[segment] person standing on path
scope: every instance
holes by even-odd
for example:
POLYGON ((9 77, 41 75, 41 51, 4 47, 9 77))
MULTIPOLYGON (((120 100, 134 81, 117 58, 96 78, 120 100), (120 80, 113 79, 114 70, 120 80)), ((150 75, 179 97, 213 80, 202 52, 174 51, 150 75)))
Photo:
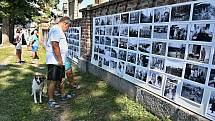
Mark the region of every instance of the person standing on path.
POLYGON ((71 19, 68 17, 62 17, 59 21, 57 25, 53 26, 50 30, 48 36, 48 40, 46 44, 46 63, 48 67, 48 76, 47 76, 49 81, 48 92, 48 97, 49 101, 48 102, 48 106, 51 108, 56 108, 60 106, 59 104, 55 102, 54 97, 54 93, 57 82, 60 82, 60 86, 61 100, 63 101, 67 99, 71 98, 71 96, 65 94, 63 77, 64 79, 65 75, 65 63, 66 55, 68 51, 68 46, 65 34, 63 33, 66 32, 69 28, 71 23, 71 19))
POLYGON ((21 57, 22 53, 22 29, 21 28, 17 28, 14 38, 14 40, 16 51, 16 63, 20 63, 19 64, 24 62, 24 60, 23 62, 21 57))
POLYGON ((31 38, 32 38, 31 47, 32 45, 32 59, 33 59, 32 63, 38 59, 39 59, 37 52, 39 47, 39 41, 38 34, 38 30, 36 29, 35 28, 34 33, 31 38))

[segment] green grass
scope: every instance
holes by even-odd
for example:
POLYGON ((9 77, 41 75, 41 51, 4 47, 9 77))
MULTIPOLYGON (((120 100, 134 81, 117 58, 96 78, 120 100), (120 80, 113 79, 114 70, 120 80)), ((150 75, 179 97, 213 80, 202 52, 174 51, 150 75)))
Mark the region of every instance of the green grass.
MULTIPOLYGON (((41 48, 39 52, 40 62, 39 60, 40 66, 36 67, 28 63, 31 61, 30 52, 24 52, 23 56, 27 63, 22 65, 17 65, 13 64, 13 58, 11 61, 12 64, 0 68, 0 117, 0 121, 61 121, 59 120, 68 121, 159 121, 160 119, 145 110, 143 106, 127 98, 127 97, 111 87, 104 81, 88 73, 81 73, 76 70, 74 72, 76 76, 79 76, 78 81, 82 87, 77 90, 73 90, 77 95, 75 98, 65 102, 60 102, 61 106, 59 109, 53 110, 48 108, 46 103, 47 101, 47 96, 43 97, 45 103, 41 104, 34 104, 31 95, 31 84, 32 78, 35 72, 38 72, 46 74, 45 57, 45 50, 41 48)), ((9 53, 6 53, 14 50, 10 48, 4 53, 2 53, 2 49, 0 48, 1 55, 0 58, 7 57, 9 53)), ((68 87, 65 88, 69 91, 68 87)))

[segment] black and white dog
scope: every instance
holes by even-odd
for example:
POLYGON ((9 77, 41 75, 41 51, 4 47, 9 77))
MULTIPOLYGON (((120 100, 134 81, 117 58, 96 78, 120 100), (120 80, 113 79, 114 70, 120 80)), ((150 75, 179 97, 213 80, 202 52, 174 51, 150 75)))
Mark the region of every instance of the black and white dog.
POLYGON ((34 97, 34 103, 37 103, 36 93, 39 93, 39 102, 42 103, 42 96, 45 80, 46 79, 45 75, 35 75, 32 82, 32 94, 34 97))

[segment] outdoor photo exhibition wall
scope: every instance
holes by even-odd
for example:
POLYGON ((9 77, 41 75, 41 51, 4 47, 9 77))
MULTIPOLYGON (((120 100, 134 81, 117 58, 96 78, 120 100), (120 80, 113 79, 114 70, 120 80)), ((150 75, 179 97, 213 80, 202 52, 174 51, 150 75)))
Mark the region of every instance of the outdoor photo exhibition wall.
POLYGON ((73 62, 78 63, 78 61, 80 58, 80 47, 81 31, 81 27, 70 27, 68 31, 66 32, 66 36, 68 40, 67 39, 68 45, 68 50, 69 48, 68 52, 69 56, 73 61, 73 62))
POLYGON ((215 121, 215 48, 215 36, 214 32, 215 26, 215 0, 210 0, 208 1, 196 1, 158 7, 126 12, 118 14, 96 17, 93 20, 94 27, 93 36, 93 49, 91 63, 97 66, 121 77, 135 84, 159 95, 186 108, 215 121))

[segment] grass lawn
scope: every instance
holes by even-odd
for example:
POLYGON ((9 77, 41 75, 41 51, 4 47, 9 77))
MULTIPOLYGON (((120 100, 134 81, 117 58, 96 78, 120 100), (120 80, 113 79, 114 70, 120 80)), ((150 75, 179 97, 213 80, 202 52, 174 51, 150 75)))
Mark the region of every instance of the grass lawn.
MULTIPOLYGON (((31 95, 31 88, 32 78, 35 72, 38 72, 46 74, 45 57, 45 50, 40 47, 39 54, 40 59, 39 66, 37 66, 30 64, 31 60, 31 52, 26 50, 24 47, 23 52, 23 57, 26 62, 25 64, 19 65, 14 64, 14 56, 10 61, 11 64, 1 67, 0 68, 0 121, 157 121, 162 120, 157 117, 146 111, 143 106, 127 98, 127 97, 111 87, 104 81, 88 73, 82 73, 75 70, 74 73, 79 77, 78 80, 81 86, 81 88, 77 90, 73 90, 76 94, 75 98, 64 102, 60 102, 61 107, 58 109, 49 109, 47 106, 47 96, 43 97, 43 104, 34 104, 33 99, 31 95)), ((6 51, 3 50, 6 48, 0 48, 0 64, 9 54, 14 53, 14 48, 8 47, 6 51)), ((67 86, 66 88, 68 92, 69 91, 67 86)))

